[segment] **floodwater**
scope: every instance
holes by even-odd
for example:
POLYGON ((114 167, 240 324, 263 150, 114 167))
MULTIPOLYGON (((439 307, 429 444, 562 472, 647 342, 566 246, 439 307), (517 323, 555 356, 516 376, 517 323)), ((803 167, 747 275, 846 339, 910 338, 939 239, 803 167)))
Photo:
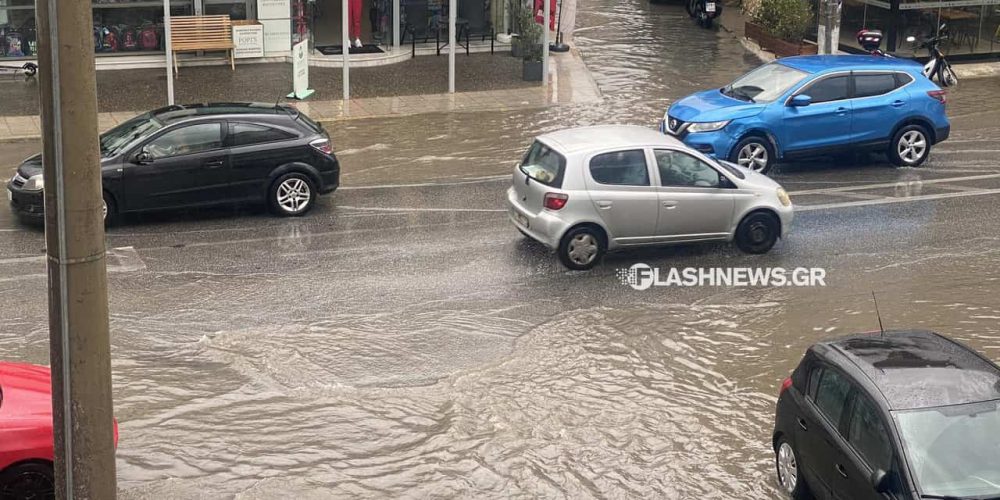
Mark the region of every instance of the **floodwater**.
MULTIPOLYGON (((116 414, 122 424, 117 466, 121 498, 560 498, 777 499, 769 441, 777 389, 809 345, 819 339, 877 328, 870 292, 876 289, 886 327, 935 329, 968 342, 994 359, 1000 359, 999 221, 993 196, 800 213, 792 236, 766 256, 747 256, 724 244, 648 250, 609 256, 605 265, 589 273, 566 272, 546 250, 519 238, 501 214, 503 178, 533 135, 553 128, 601 122, 653 124, 672 100, 698 89, 720 85, 757 64, 727 34, 695 28, 679 5, 650 5, 644 0, 582 0, 576 41, 606 98, 599 104, 510 113, 433 115, 378 122, 351 122, 334 133, 345 167, 344 188, 304 219, 286 220, 251 214, 157 218, 111 230, 108 239, 120 255, 111 260, 112 340, 116 414), (817 266, 827 269, 828 287, 802 289, 699 287, 634 291, 619 284, 614 271, 637 262, 661 266, 817 266)), ((871 164, 782 172, 779 180, 798 189, 905 178, 1000 173, 991 151, 1000 151, 995 123, 955 132, 955 144, 942 146, 931 166, 916 173, 871 164)), ((0 313, 0 349, 15 359, 47 364, 43 260, 0 260, 0 297, 10 306, 0 313)), ((0 234, 16 258, 43 247, 38 232, 7 230, 0 234)), ((983 110, 971 99, 956 104, 971 125, 983 110)))

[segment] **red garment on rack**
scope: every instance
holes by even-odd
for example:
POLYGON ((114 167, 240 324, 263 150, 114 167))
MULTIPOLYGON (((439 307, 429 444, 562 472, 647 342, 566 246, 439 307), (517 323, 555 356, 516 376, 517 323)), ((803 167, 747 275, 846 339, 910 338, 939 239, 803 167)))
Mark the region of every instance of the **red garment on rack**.
MULTIPOLYGON (((535 22, 539 24, 544 24, 544 0, 534 0, 535 22)), ((550 0, 550 12, 549 27, 550 31, 555 31, 556 29, 557 0, 550 0)))

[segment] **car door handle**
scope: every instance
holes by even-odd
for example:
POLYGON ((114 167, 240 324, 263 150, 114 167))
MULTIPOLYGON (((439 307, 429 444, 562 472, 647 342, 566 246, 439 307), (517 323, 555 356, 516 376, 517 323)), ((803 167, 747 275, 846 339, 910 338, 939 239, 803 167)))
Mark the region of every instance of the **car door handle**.
POLYGON ((807 431, 808 427, 804 419, 800 418, 797 418, 797 423, 800 428, 805 431, 807 431))
POLYGON ((611 201, 596 201, 596 204, 599 208, 604 209, 610 209, 613 205, 611 201))
POLYGON ((899 100, 897 100, 893 102, 890 104, 894 107, 901 107, 905 105, 906 104, 905 101, 899 100))
POLYGON ((840 464, 836 464, 836 469, 839 474, 844 478, 848 478, 848 475, 846 469, 840 464))
POLYGON ((836 114, 839 116, 842 116, 848 113, 848 108, 844 107, 838 107, 836 110, 836 114))
POLYGON ((662 204, 663 207, 669 210, 672 209, 676 208, 678 202, 676 201, 663 201, 662 204))
POLYGON ((224 161, 220 159, 221 160, 214 160, 206 161, 203 165, 207 168, 218 168, 223 166, 224 165, 224 161))

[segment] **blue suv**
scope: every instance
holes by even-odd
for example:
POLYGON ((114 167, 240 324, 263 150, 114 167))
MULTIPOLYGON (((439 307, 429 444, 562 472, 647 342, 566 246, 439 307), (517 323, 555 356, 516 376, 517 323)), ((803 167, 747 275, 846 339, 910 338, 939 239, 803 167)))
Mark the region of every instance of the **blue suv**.
POLYGON ((932 145, 945 140, 951 131, 945 112, 946 92, 922 75, 922 66, 910 60, 862 55, 822 55, 784 58, 759 67, 725 87, 696 93, 675 102, 668 110, 660 124, 661 132, 675 136, 699 151, 765 173, 779 160, 822 155, 844 151, 872 150, 885 151, 894 165, 916 167, 927 159, 932 145))

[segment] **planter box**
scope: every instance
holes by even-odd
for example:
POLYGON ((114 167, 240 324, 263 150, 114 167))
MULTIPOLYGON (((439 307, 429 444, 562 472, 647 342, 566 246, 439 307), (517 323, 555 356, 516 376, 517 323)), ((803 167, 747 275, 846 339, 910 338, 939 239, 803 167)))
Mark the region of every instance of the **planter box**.
POLYGON ((817 54, 818 47, 813 44, 809 44, 801 41, 797 43, 787 41, 776 37, 767 32, 760 26, 750 22, 745 22, 745 36, 759 44, 764 49, 773 53, 778 57, 785 57, 799 55, 812 55, 817 54))
POLYGON ((542 81, 543 73, 543 62, 535 62, 523 61, 523 70, 522 77, 524 81, 542 81))

